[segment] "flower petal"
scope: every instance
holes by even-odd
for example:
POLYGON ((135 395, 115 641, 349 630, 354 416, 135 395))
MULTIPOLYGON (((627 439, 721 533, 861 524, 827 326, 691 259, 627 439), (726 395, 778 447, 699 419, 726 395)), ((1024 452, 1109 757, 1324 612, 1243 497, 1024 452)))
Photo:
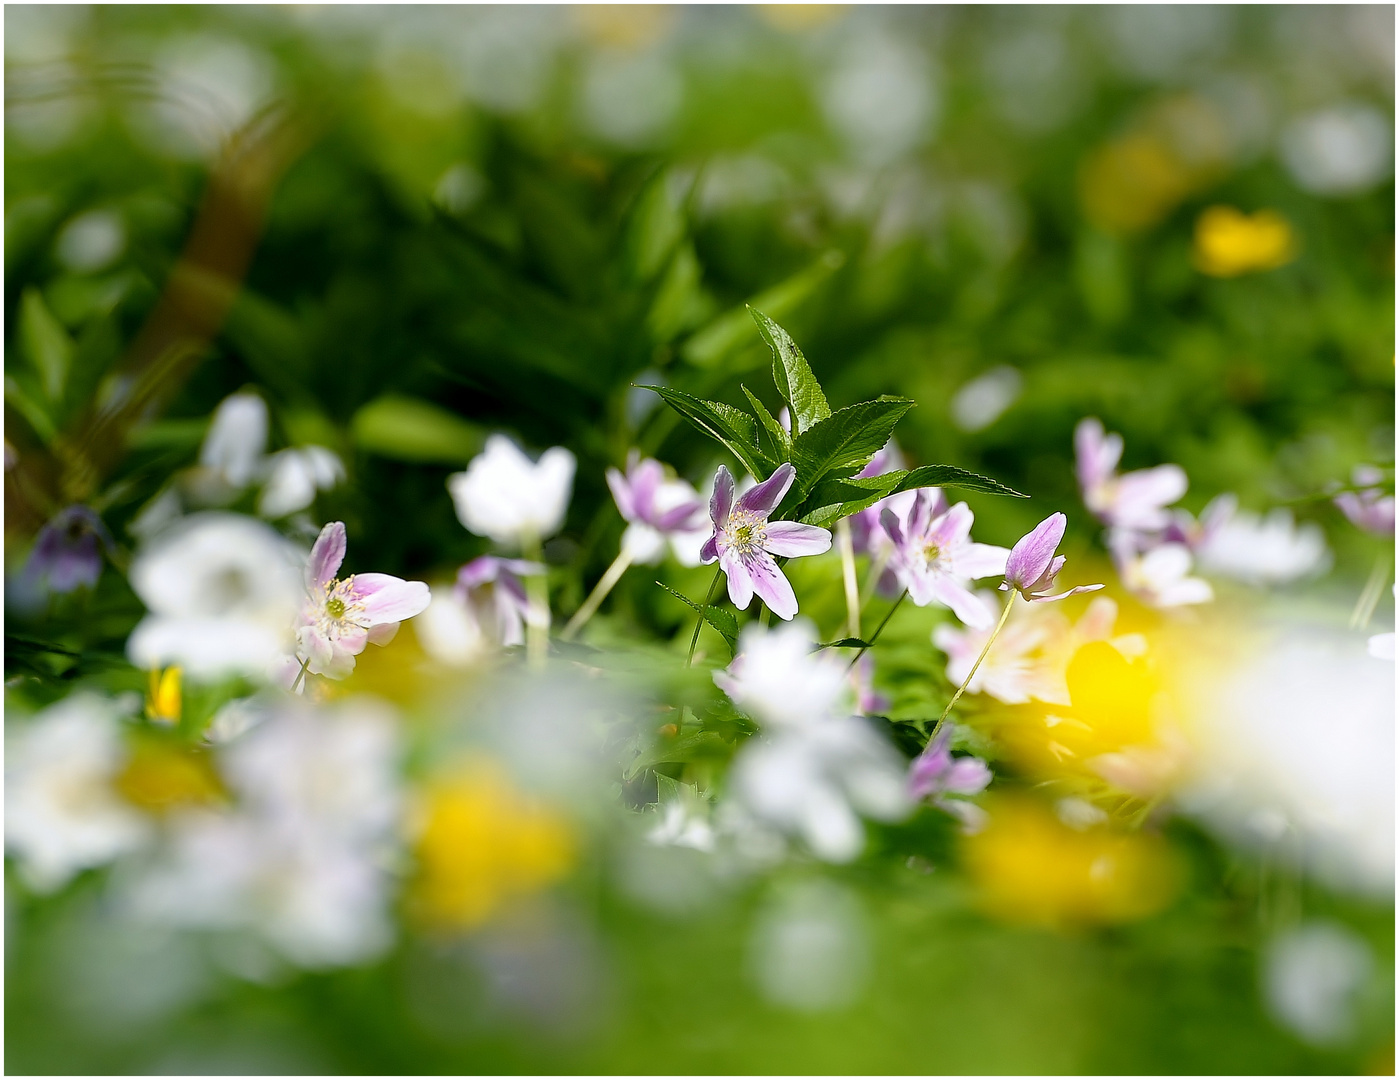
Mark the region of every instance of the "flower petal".
POLYGON ((395 621, 378 624, 370 628, 367 634, 367 642, 381 646, 389 644, 395 637, 401 624, 395 621))
POLYGON ((721 464, 716 471, 714 485, 709 508, 711 519, 717 529, 721 529, 727 521, 732 508, 735 486, 734 478, 727 468, 721 464))
POLYGON ((1094 584, 1074 587, 1064 592, 1049 596, 1036 595, 1025 598, 1032 602, 1043 603, 1057 601, 1076 594, 1096 591, 1105 588, 1104 584, 1094 584))
POLYGON ((323 528, 312 549, 305 571, 305 579, 308 587, 325 587, 333 580, 343 561, 346 551, 346 531, 343 522, 331 522, 323 528))
POLYGON ((1009 550, 999 546, 976 543, 970 543, 959 548, 953 553, 952 564, 956 575, 971 578, 979 578, 1002 575, 1006 572, 1009 550))
POLYGON ((784 463, 777 468, 768 479, 752 488, 739 499, 740 509, 766 517, 776 508, 793 483, 796 473, 795 467, 790 463, 784 463))
POLYGON ((1006 581, 1020 589, 1026 589, 1040 578, 1049 566, 1056 550, 1063 537, 1067 519, 1063 513, 1055 512, 1016 542, 1008 557, 1005 572, 1006 581))
POLYGON ((973 513, 964 501, 955 505, 931 522, 927 531, 928 540, 941 548, 951 548, 959 545, 967 539, 974 521, 973 513))
POLYGON ((753 597, 753 583, 749 575, 748 569, 740 559, 730 551, 719 552, 719 562, 726 576, 729 598, 740 612, 748 607, 753 597))
POLYGON ((630 521, 634 520, 636 516, 635 501, 626 477, 617 469, 609 467, 605 472, 606 481, 621 515, 625 520, 630 521))
POLYGON ((790 620, 797 614, 798 604, 792 587, 772 558, 765 553, 758 553, 744 561, 753 588, 772 612, 784 620, 790 620))
POLYGON ((797 557, 822 554, 831 548, 832 534, 826 529, 797 522, 780 521, 770 523, 767 527, 767 540, 764 546, 774 556, 797 557))
POLYGON ((964 624, 974 629, 989 629, 996 621, 996 615, 989 606, 965 585, 946 578, 942 578, 932 584, 930 591, 933 598, 951 609, 964 624))
POLYGON ((992 772, 985 762, 975 757, 961 757, 953 760, 944 779, 944 790, 955 794, 970 795, 979 793, 988 786, 992 778, 992 772))
POLYGON ((404 580, 391 575, 372 573, 354 575, 352 590, 363 607, 362 618, 368 627, 391 621, 401 621, 421 613, 428 605, 431 598, 428 586, 424 582, 404 580))
POLYGON ((700 560, 702 564, 708 564, 714 562, 719 556, 717 548, 717 533, 710 536, 702 545, 700 549, 700 560))

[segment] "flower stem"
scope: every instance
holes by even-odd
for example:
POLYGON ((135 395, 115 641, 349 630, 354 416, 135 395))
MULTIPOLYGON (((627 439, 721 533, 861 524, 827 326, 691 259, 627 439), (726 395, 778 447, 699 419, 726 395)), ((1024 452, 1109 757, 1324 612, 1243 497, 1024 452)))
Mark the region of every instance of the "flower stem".
POLYGON ((1382 594, 1384 585, 1388 575, 1389 559, 1382 553, 1378 558, 1369 578, 1361 592, 1351 616, 1349 624, 1352 629, 1367 627, 1382 594))
POLYGON ((929 735, 930 741, 945 720, 952 708, 962 695, 984 660, 1005 624, 1018 592, 1012 588, 997 624, 971 669, 945 708, 929 735))
POLYGON ((850 529, 848 518, 841 518, 836 524, 836 534, 841 556, 844 588, 848 621, 847 632, 850 637, 860 638, 860 606, 859 589, 854 558, 853 540, 850 529))
MULTIPOLYGON (((531 574, 526 577, 526 585, 529 602, 529 609, 526 621, 526 640, 527 658, 531 666, 538 668, 543 666, 547 658, 550 618, 548 602, 547 574, 531 574)), ((523 540, 522 548, 527 559, 542 564, 542 551, 539 539, 530 535, 523 540)))
POLYGON ((297 693, 299 688, 306 676, 309 664, 309 656, 302 661, 299 672, 290 689, 290 693, 297 693))
POLYGON ((687 668, 692 666, 693 660, 704 619, 705 612, 710 604, 720 579, 722 568, 717 568, 705 598, 697 614, 697 619, 689 649, 686 665, 687 668))
POLYGON ((614 587, 631 564, 633 555, 624 547, 619 553, 580 608, 574 614, 564 628, 560 636, 562 640, 571 641, 596 612, 602 602, 614 587))
POLYGON ((876 593, 879 581, 891 560, 892 550, 885 550, 873 559, 860 593, 859 609, 861 613, 876 593))
POLYGON ((875 644, 882 631, 909 593, 906 588, 899 596, 886 614, 869 641, 863 646, 859 650, 848 666, 847 671, 853 668, 867 650, 875 644))

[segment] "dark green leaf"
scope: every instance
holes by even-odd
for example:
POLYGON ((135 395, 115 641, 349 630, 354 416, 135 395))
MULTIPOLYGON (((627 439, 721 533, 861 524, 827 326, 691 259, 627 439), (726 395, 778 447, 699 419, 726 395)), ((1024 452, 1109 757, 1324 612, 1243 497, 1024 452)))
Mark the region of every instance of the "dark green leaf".
POLYGON ((951 465, 928 465, 909 471, 898 470, 868 478, 828 478, 818 483, 804 502, 803 522, 822 526, 865 509, 888 495, 923 487, 952 487, 1022 498, 1026 496, 990 478, 951 465))
POLYGON ((925 487, 951 487, 987 493, 1023 498, 1027 496, 989 477, 954 466, 942 464, 920 466, 908 472, 891 493, 925 487))
POLYGON ((796 488, 798 501, 824 478, 834 472, 848 473, 863 467, 887 442, 895 426, 914 403, 909 399, 885 397, 840 409, 797 436, 792 443, 792 460, 797 469, 796 488))
POLYGON ((792 446, 790 435, 772 415, 754 394, 741 384, 741 388, 753 407, 754 413, 771 439, 774 447, 774 455, 779 462, 791 460, 792 446))
POLYGON ((779 392, 792 408, 794 430, 799 434, 804 433, 816 423, 830 416, 831 411, 823 392, 803 354, 787 332, 766 315, 751 306, 749 311, 773 354, 774 360, 773 368, 774 378, 779 392))
MULTIPOLYGON (((703 607, 703 616, 705 621, 722 636, 728 645, 732 654, 736 653, 739 630, 735 616, 729 610, 711 605, 703 607)), ((657 581, 656 584, 697 612, 701 611, 701 605, 661 582, 657 581)))
POLYGON ((825 643, 820 643, 816 646, 816 650, 821 650, 831 648, 869 648, 873 644, 860 638, 848 637, 825 643))
POLYGON ((697 427, 726 446, 755 476, 767 477, 779 463, 770 459, 757 442, 757 422, 745 412, 724 403, 704 400, 670 387, 654 386, 641 386, 657 393, 673 408, 697 427))
POLYGON ((72 339, 65 328, 49 310, 37 288, 27 288, 22 294, 19 307, 18 334, 22 350, 37 375, 44 394, 50 403, 57 404, 61 402, 75 347, 72 339))

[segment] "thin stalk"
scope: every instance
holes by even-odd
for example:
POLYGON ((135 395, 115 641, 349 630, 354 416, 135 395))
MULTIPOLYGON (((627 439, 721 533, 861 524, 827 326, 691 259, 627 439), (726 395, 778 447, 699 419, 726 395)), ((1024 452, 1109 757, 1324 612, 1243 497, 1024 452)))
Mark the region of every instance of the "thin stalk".
POLYGON ((848 666, 847 671, 853 668, 867 650, 875 644, 883 630, 908 594, 907 589, 905 589, 890 608, 866 645, 862 646, 848 666))
POLYGON ((1378 558, 1351 614, 1349 625, 1352 630, 1367 627, 1382 594, 1384 585, 1388 576, 1389 564, 1388 558, 1382 554, 1378 558))
POLYGON ((859 611, 863 611, 875 594, 877 585, 884 572, 887 568, 892 556, 892 549, 885 549, 873 560, 860 591, 859 611))
POLYGON ((299 687, 305 678, 309 664, 309 656, 302 661, 299 672, 290 689, 290 693, 297 693, 299 687))
MULTIPOLYGON (((532 667, 541 668, 547 659, 550 618, 548 599, 547 573, 531 574, 526 577, 526 586, 529 603, 526 631, 527 660, 532 667)), ((526 536, 521 546, 528 560, 542 565, 542 551, 540 542, 536 536, 526 536)))
POLYGON ((600 605, 632 563, 632 554, 624 546, 580 608, 576 611, 564 628, 560 636, 562 640, 571 641, 596 612, 600 605))
POLYGON ((847 608, 847 630, 849 637, 860 638, 860 600, 852 537, 848 518, 842 518, 837 522, 836 533, 842 564, 844 589, 847 608))
POLYGON ((704 601, 699 609, 686 663, 687 668, 692 666, 693 660, 705 613, 712 600, 715 590, 718 585, 723 568, 717 568, 710 585, 704 601))
POLYGON ((997 624, 970 671, 946 706, 929 736, 931 741, 957 701, 962 695, 987 655, 1006 622, 1017 595, 1017 590, 1012 588, 997 624))

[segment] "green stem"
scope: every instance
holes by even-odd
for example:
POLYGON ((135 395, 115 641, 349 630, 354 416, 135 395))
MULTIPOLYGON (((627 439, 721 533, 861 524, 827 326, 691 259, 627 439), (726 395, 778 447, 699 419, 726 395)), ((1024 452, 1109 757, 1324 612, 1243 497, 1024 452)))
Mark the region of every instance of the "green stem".
POLYGON ((847 608, 847 631, 850 637, 860 638, 860 610, 859 587, 857 578, 852 537, 848 518, 842 518, 836 524, 836 535, 841 557, 844 589, 847 608))
MULTIPOLYGON (((531 574, 526 577, 526 587, 529 600, 529 608, 526 621, 526 636, 527 658, 531 666, 538 668, 543 666, 547 658, 550 616, 549 614, 547 572, 538 574, 531 574)), ((528 560, 542 565, 542 549, 538 538, 531 536, 523 538, 522 549, 528 560)))
POLYGON ((718 585, 723 568, 717 568, 710 585, 704 601, 697 614, 697 619, 689 649, 686 665, 688 669, 692 664, 705 614, 712 600, 715 590, 718 585))
POLYGON ((869 641, 863 646, 859 650, 848 666, 847 671, 853 668, 867 650, 875 644, 883 630, 908 594, 906 588, 897 599, 886 614, 869 641))
POLYGON ((1007 601, 996 626, 968 674, 948 703, 929 735, 930 743, 952 708, 962 695, 984 660, 1005 624, 1018 592, 1011 588, 1007 601))
POLYGON ((298 688, 302 683, 305 678, 309 664, 309 656, 302 661, 299 672, 290 689, 290 693, 296 693, 298 688))
POLYGON ((602 602, 614 587, 631 564, 632 554, 623 548, 579 609, 575 613, 564 628, 560 636, 563 641, 572 640, 581 629, 596 612, 602 602))
POLYGON ((1389 560, 1383 553, 1378 558, 1353 610, 1349 624, 1352 629, 1367 627, 1382 594, 1384 585, 1388 577, 1389 560))

